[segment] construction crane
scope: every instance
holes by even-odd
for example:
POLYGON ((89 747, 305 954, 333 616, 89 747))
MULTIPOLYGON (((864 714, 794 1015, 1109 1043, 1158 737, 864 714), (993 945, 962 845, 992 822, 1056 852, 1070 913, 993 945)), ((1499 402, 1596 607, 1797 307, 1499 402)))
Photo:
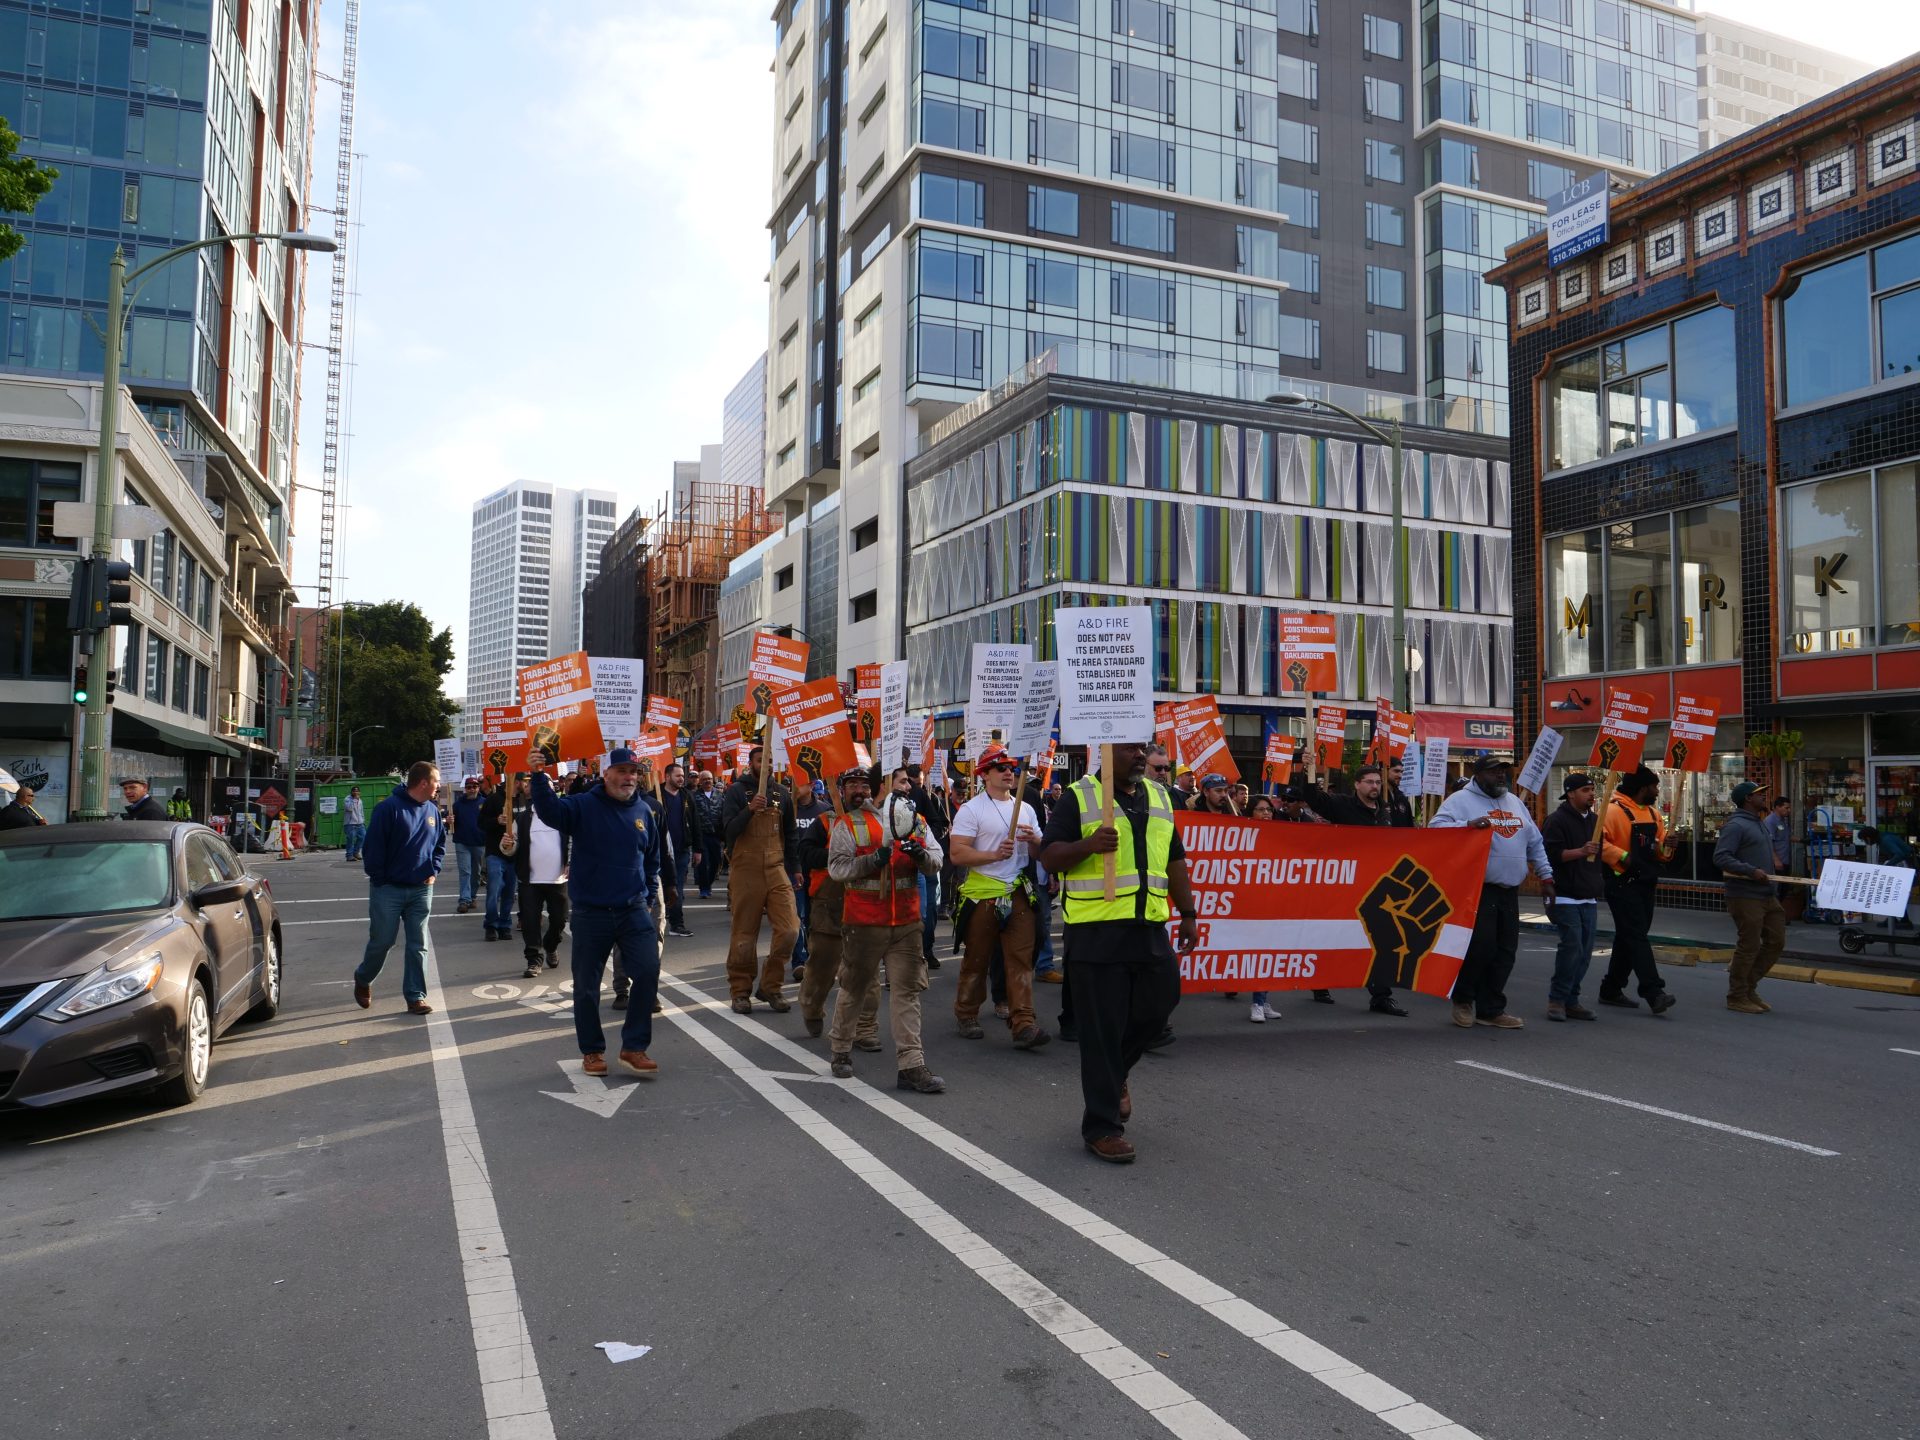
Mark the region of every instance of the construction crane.
POLYGON ((345 0, 341 70, 337 80, 340 89, 335 204, 332 214, 335 245, 331 274, 320 528, 316 574, 317 604, 324 611, 332 605, 340 468, 342 404, 348 265, 359 0, 345 0))

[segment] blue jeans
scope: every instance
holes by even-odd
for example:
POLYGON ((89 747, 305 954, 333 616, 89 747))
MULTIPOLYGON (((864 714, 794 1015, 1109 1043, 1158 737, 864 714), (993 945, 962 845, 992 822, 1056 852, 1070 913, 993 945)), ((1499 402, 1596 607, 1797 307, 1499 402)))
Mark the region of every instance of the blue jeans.
POLYGON ((573 1014, 581 1054, 604 1054, 607 1045, 599 1014, 601 982, 609 955, 618 947, 621 966, 632 988, 621 1030, 621 1050, 644 1051, 651 1047, 652 1013, 657 994, 660 967, 658 940, 650 911, 644 904, 621 908, 575 904, 572 914, 573 1014))
POLYGON ((703 837, 695 870, 697 887, 702 899, 711 898, 712 887, 720 873, 724 856, 722 840, 716 835, 703 837))
POLYGON ((486 855, 484 845, 456 844, 451 847, 455 853, 459 884, 459 904, 468 905, 474 901, 477 890, 485 886, 485 863, 486 855))
POLYGON ((922 954, 929 958, 933 956, 936 930, 939 917, 939 877, 922 872, 919 877, 919 895, 922 917, 922 954))
POLYGON ((691 847, 678 846, 673 857, 674 897, 666 911, 669 928, 686 929, 683 907, 686 883, 693 856, 691 847))
POLYGON ((1034 971, 1036 975, 1053 971, 1057 968, 1051 935, 1053 901, 1044 878, 1035 881, 1033 902, 1035 931, 1034 971))
POLYGON ((808 962, 808 937, 810 921, 811 898, 805 873, 793 876, 793 888, 798 929, 790 965, 790 971, 797 974, 808 962))
POLYGON ((512 860, 502 856, 486 855, 485 860, 486 912, 484 924, 486 929, 509 933, 512 929, 517 877, 512 860))
POLYGON ((403 993, 408 1002, 426 1000, 425 960, 426 956, 426 925, 433 888, 425 884, 409 886, 372 884, 369 890, 369 937, 362 962, 353 975, 358 984, 370 986, 379 975, 404 921, 406 937, 403 983, 403 993))
POLYGON ((365 836, 366 828, 364 824, 346 824, 345 829, 346 853, 344 858, 349 862, 359 859, 365 836))
POLYGON ((1590 964, 1596 936, 1598 904, 1555 903, 1550 910, 1550 917, 1559 937, 1549 995, 1550 1002, 1566 1005, 1576 1004, 1579 999, 1580 986, 1590 964))

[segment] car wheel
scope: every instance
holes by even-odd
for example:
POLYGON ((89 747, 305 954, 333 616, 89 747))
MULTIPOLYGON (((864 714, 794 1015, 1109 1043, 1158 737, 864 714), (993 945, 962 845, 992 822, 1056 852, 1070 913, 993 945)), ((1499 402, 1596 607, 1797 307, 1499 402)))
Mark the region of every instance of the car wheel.
POLYGON ((1866 948, 1867 938, 1862 932, 1850 928, 1842 929, 1838 937, 1839 946, 1848 954, 1862 954, 1866 948))
POLYGON ((273 1019, 279 1010, 281 1001, 282 965, 278 943, 270 932, 265 939, 265 959, 262 969, 262 999, 242 1018, 252 1022, 263 1022, 273 1019))
POLYGON ((181 1073, 160 1087, 161 1098, 169 1105, 186 1105, 196 1100, 204 1090, 209 1070, 213 1035, 210 1009, 204 986, 196 980, 189 988, 184 1029, 184 1057, 181 1073))

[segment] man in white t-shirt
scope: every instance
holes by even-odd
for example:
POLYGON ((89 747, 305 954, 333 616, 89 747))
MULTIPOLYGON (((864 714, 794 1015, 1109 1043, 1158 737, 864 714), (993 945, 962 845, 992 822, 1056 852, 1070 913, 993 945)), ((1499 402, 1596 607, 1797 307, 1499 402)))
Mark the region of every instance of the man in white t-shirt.
MULTIPOLYGON (((546 968, 558 968, 557 950, 570 914, 567 888, 571 837, 544 824, 529 802, 517 793, 513 802, 515 844, 513 858, 520 889, 520 919, 526 968, 524 978, 540 976, 543 962, 546 968)), ((616 993, 623 992, 622 976, 616 959, 616 993)))
POLYGON ((1016 1047, 1033 1050, 1047 1043, 1052 1036, 1036 1022, 1033 998, 1035 916, 1029 868, 1030 848, 1041 840, 1038 820, 1032 808, 1012 794, 1017 764, 1002 746, 988 746, 974 766, 983 788, 954 814, 948 849, 955 865, 967 871, 958 891, 961 905, 958 927, 965 951, 954 1007, 960 1035, 973 1040, 983 1036, 977 1017, 986 995, 988 969, 996 945, 1000 947, 1006 975, 1009 1025, 1016 1047))

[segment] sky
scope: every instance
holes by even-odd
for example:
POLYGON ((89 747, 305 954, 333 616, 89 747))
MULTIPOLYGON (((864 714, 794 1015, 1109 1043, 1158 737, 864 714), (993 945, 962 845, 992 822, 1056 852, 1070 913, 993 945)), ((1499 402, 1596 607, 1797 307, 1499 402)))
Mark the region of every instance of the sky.
MULTIPOLYGON (((360 155, 353 249, 353 336, 334 600, 410 600, 454 635, 457 660, 447 693, 462 695, 471 503, 517 477, 615 490, 622 519, 637 504, 651 508, 670 480, 672 463, 720 440, 722 399, 765 348, 771 157, 773 31, 768 0, 436 0, 367 0, 360 15, 355 151, 360 155)), ((1885 0, 1723 0, 1701 7, 1838 52, 1884 62, 1920 50, 1920 11, 1885 0)), ((310 268, 299 481, 321 482, 329 269, 324 259, 310 268)), ((335 186, 337 88, 323 79, 316 101, 313 203, 330 207, 335 186)), ((296 500, 295 580, 310 585, 316 569, 319 494, 303 489, 296 500)), ((338 74, 342 1, 323 5, 320 71, 338 74)))

